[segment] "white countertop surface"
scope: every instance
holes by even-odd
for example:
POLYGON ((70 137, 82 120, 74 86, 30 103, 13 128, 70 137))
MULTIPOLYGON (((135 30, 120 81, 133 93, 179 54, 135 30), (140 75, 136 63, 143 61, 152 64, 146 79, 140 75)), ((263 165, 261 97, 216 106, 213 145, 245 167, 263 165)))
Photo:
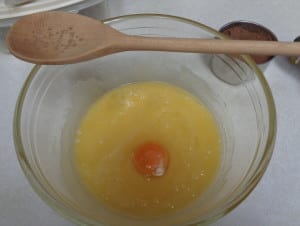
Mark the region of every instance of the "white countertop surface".
MULTIPOLYGON (((278 123, 277 139, 272 160, 266 173, 256 188, 248 198, 232 212, 214 224, 214 226, 300 226, 300 120, 300 66, 290 65, 284 57, 276 57, 267 67, 265 74, 273 93, 277 109, 278 123)), ((72 224, 57 214, 45 204, 41 200, 34 192, 25 178, 18 163, 14 149, 12 134, 12 127, 13 113, 17 97, 22 85, 32 66, 17 59, 10 55, 0 52, 0 226, 71 226, 72 224)), ((117 16, 123 14, 147 12, 173 14, 200 21, 212 27, 217 28, 228 22, 235 20, 251 20, 262 24, 273 30, 280 40, 292 40, 300 34, 300 0, 253 0, 249 1, 235 0, 184 0, 110 0, 102 4, 105 10, 101 9, 101 17, 117 16)))

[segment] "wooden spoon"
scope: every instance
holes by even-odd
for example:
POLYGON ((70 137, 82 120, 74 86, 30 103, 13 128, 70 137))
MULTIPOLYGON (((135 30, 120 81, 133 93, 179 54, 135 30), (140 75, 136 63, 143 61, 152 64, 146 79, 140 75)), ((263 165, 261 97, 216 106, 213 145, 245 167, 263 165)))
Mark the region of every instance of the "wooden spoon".
POLYGON ((268 55, 290 55, 300 56, 300 43, 287 42, 230 40, 183 38, 170 38, 131 36, 124 34, 97 20, 76 14, 61 12, 42 12, 21 18, 10 30, 7 37, 7 45, 12 54, 19 58, 33 63, 42 64, 66 64, 80 62, 118 52, 134 50, 163 51, 206 53, 245 54, 268 55))

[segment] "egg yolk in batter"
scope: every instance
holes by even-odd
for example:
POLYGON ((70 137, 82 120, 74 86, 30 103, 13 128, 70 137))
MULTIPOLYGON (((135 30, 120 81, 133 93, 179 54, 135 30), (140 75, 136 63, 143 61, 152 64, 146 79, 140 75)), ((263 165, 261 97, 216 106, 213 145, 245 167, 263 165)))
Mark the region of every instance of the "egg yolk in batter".
POLYGON ((203 103, 187 92, 180 88, 169 84, 158 82, 141 82, 121 86, 107 93, 94 103, 84 116, 80 124, 75 138, 74 147, 75 165, 81 182, 86 189, 90 193, 106 206, 122 214, 139 217, 155 217, 170 214, 183 208, 192 203, 206 191, 213 181, 219 168, 221 156, 221 138, 218 126, 213 116, 203 103))

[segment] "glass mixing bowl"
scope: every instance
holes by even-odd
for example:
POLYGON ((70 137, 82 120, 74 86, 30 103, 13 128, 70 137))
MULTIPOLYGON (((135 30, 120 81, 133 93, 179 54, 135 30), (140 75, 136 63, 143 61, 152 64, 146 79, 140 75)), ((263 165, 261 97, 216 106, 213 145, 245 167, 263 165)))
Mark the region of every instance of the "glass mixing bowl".
MULTIPOLYGON (((224 55, 154 52, 124 52, 77 64, 58 66, 34 66, 21 92, 16 108, 14 126, 14 137, 17 154, 24 172, 33 188, 46 203, 61 214, 79 224, 88 225, 195 225, 208 224, 223 216, 239 204, 253 190, 265 171, 271 157, 275 138, 276 118, 272 95, 263 75, 250 57, 246 56, 231 57, 224 55), (137 218, 115 213, 93 199, 81 185, 73 165, 72 146, 78 123, 91 104, 108 91, 123 84, 141 81, 154 81, 152 80, 165 82, 176 85, 188 91, 205 103, 217 120, 222 134, 222 158, 219 172, 207 192, 193 203, 178 212, 166 216, 148 219, 137 218)), ((163 15, 144 14, 123 16, 106 20, 105 23, 125 33, 134 35, 170 37, 224 38, 220 33, 200 23, 178 17, 163 15)))

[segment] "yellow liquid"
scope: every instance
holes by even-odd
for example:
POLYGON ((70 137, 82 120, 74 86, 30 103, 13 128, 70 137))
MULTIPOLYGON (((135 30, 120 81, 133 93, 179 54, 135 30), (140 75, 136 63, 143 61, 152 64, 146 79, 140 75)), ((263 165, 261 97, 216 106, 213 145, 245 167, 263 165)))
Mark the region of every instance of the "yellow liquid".
POLYGON ((82 182, 89 192, 111 208, 123 214, 144 217, 152 217, 169 214, 183 208, 198 198, 206 191, 216 175, 220 163, 221 153, 220 133, 214 118, 207 108, 194 97, 182 89, 164 83, 154 82, 145 82, 125 85, 113 90, 105 95, 92 106, 83 118, 76 137, 75 145, 75 164, 82 182), (163 145, 169 153, 169 165, 163 176, 157 177, 144 177, 134 166, 133 157, 136 147, 148 141, 154 141, 163 145))

